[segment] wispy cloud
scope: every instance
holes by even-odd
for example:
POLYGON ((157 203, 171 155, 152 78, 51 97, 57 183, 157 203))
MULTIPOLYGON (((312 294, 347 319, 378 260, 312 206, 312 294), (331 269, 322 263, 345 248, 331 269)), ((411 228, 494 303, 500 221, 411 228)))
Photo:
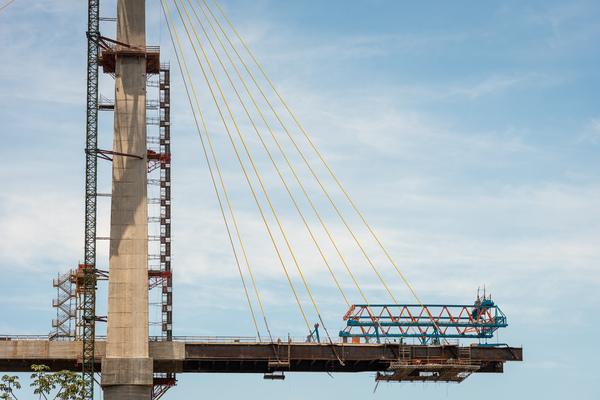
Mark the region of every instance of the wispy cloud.
POLYGON ((579 1, 552 5, 542 11, 538 10, 529 12, 526 16, 526 22, 544 26, 549 26, 552 30, 553 36, 548 39, 548 43, 552 48, 564 50, 570 52, 583 45, 591 45, 594 39, 600 32, 600 26, 597 22, 597 19, 592 17, 598 13, 597 4, 588 2, 579 1))
POLYGON ((553 369, 551 370, 559 369, 564 370, 565 368, 569 368, 570 366, 564 364, 556 361, 548 360, 549 361, 536 362, 532 362, 534 363, 529 362, 524 365, 525 368, 532 369, 546 369, 544 370, 553 369))
MULTIPOLYGON (((227 2, 240 19, 243 35, 298 118, 397 265, 424 302, 470 303, 483 284, 509 318, 511 332, 525 333, 518 338, 540 353, 553 344, 543 332, 565 333, 565 324, 580 332, 593 331, 600 278, 600 231, 598 161, 594 154, 600 141, 600 120, 590 104, 596 104, 593 88, 595 47, 598 32, 593 3, 537 5, 539 13, 519 4, 501 16, 487 2, 469 10, 461 21, 446 18, 448 29, 409 28, 342 34, 335 26, 313 27, 300 36, 294 23, 270 23, 274 4, 286 8, 291 2, 261 2, 258 18, 248 18, 246 10, 257 2, 227 2), (493 15, 497 18, 479 32, 469 30, 471 21, 493 15)), ((71 1, 14 3, 0 14, 0 88, 0 153, 0 268, 4 277, 2 330, 44 334, 50 328, 51 299, 55 293, 50 281, 58 272, 75 266, 83 251, 83 136, 85 80, 85 4, 71 1)), ((254 334, 241 283, 173 57, 163 48, 164 60, 171 58, 172 88, 173 218, 173 264, 175 272, 176 331, 180 334, 254 334)), ((197 89, 210 133, 223 153, 222 167, 271 328, 277 334, 304 333, 305 327, 287 280, 228 143, 207 89, 197 89)), ((347 307, 268 160, 262 157, 257 163, 309 285, 331 333, 335 332, 347 307)), ((390 301, 388 293, 305 167, 297 169, 369 300, 390 301)), ((412 294, 321 166, 317 171, 397 300, 412 303, 412 294)), ((302 206, 351 302, 362 302, 362 298, 304 199, 302 206)), ((283 258, 312 324, 317 319, 293 260, 286 254, 283 258)), ((569 361, 540 360, 522 365, 558 372, 569 367, 569 361)), ((112 115, 101 115, 101 148, 111 148, 112 115)), ((100 207, 99 235, 108 236, 108 198, 100 207)), ((101 192, 110 192, 110 163, 103 164, 99 179, 101 192)), ((106 243, 99 243, 99 266, 108 265, 106 243)), ((100 91, 112 98, 112 78, 105 77, 100 91)), ((410 10, 429 20, 431 9, 416 5, 410 10)), ((585 351, 586 341, 574 343, 575 351, 585 351)), ((247 121, 240 123, 242 131, 253 133, 247 121)), ((153 23, 158 19, 155 8, 147 15, 153 23)), ((518 393, 535 397, 526 385, 518 393)), ((261 149, 255 135, 249 147, 261 149)), ((341 13, 348 2, 339 1, 341 13)), ((277 125, 276 135, 286 136, 277 125)))
POLYGON ((585 142, 590 143, 594 145, 600 144, 600 119, 591 119, 585 128, 585 132, 580 135, 577 139, 578 142, 585 142))
MULTIPOLYGON (((461 42, 467 39, 467 34, 433 35, 393 34, 378 34, 380 35, 347 36, 318 38, 310 37, 305 38, 303 43, 297 43, 301 45, 276 55, 270 55, 265 59, 271 62, 276 61, 294 62, 310 60, 314 62, 324 59, 330 60, 334 59, 340 62, 347 62, 353 59, 380 57, 410 53, 419 53, 452 43, 461 42)), ((284 40, 284 38, 277 39, 284 40)))
POLYGON ((64 30, 56 29, 50 21, 65 21, 55 23, 66 23, 77 26, 84 32, 84 25, 81 21, 85 14, 81 8, 74 8, 72 3, 67 1, 57 2, 35 2, 24 9, 18 8, 12 16, 13 21, 9 24, 0 24, 0 36, 4 38, 0 51, 0 58, 13 60, 0 66, 0 83, 3 88, 0 99, 9 105, 16 98, 38 101, 75 104, 80 103, 86 88, 79 83, 85 80, 85 34, 75 36, 64 30), (36 13, 40 13, 44 16, 34 20, 30 17, 36 13))

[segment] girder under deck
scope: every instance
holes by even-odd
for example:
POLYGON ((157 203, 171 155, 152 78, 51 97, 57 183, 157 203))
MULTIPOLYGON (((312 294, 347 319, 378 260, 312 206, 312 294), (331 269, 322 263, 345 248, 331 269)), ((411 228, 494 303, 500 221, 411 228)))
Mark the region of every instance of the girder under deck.
MULTIPOLYGON (((427 345, 411 345, 395 343, 304 343, 296 342, 250 343, 237 342, 227 343, 195 342, 151 342, 149 344, 150 357, 154 360, 154 373, 243 373, 304 372, 378 372, 378 380, 413 381, 417 380, 460 381, 473 372, 502 373, 505 361, 522 361, 522 348, 487 346, 427 345)), ((31 364, 46 364, 54 371, 65 369, 79 371, 81 360, 81 343, 76 341, 69 342, 8 340, 0 338, 0 372, 29 372, 31 364)), ((100 363, 105 351, 105 342, 96 340, 96 371, 100 371, 100 363)))

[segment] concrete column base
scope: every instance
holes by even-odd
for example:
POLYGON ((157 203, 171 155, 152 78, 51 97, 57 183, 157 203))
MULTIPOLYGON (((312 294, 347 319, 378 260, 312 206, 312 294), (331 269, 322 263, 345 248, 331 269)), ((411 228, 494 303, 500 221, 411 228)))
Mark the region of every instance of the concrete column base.
POLYGON ((103 390, 105 400, 121 399, 142 400, 150 400, 152 396, 153 374, 153 358, 104 358, 102 361, 101 385, 103 390))
POLYGON ((120 400, 124 399, 133 400, 148 400, 152 399, 152 387, 141 386, 127 385, 120 385, 116 386, 103 387, 103 400, 120 400))

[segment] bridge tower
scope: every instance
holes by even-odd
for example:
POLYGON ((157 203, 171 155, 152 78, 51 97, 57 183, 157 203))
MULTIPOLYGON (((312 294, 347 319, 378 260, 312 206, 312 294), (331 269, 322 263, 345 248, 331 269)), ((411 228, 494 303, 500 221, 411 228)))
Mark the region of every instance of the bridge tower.
POLYGON ((153 360, 149 357, 148 344, 148 284, 147 181, 146 98, 145 0, 117 0, 117 38, 115 72, 115 105, 113 147, 114 152, 111 209, 108 310, 106 355, 102 363, 102 385, 105 400, 120 399, 151 399, 153 376, 153 360))

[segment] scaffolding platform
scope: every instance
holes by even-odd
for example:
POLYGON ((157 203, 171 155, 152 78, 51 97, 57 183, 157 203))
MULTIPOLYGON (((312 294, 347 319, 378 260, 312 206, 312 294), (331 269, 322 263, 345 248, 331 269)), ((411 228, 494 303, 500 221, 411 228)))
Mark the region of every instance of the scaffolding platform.
POLYGON ((480 365, 452 364, 422 364, 392 363, 386 372, 378 372, 376 376, 376 381, 395 381, 399 382, 406 381, 441 382, 461 382, 473 373, 480 369, 480 365))
POLYGON ((104 42, 98 60, 98 65, 102 68, 104 73, 113 74, 115 73, 116 69, 117 56, 138 56, 140 59, 145 57, 146 65, 146 73, 155 75, 160 73, 160 46, 130 47, 113 43, 108 44, 104 42))

